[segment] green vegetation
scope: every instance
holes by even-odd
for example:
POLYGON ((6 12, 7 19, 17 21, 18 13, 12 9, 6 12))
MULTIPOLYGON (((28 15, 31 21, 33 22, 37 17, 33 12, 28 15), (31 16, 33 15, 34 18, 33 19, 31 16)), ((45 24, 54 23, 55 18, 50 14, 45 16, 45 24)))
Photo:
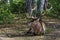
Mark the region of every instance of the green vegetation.
MULTIPOLYGON (((21 18, 21 15, 22 15, 22 18, 24 16, 25 17, 26 16, 26 0, 18 0, 18 1, 17 0, 14 0, 14 1, 12 0, 12 1, 10 1, 10 4, 7 3, 7 0, 4 0, 4 1, 0 1, 0 23, 6 23, 6 22, 8 23, 14 19, 15 16, 17 16, 15 14, 17 14, 20 15, 21 18), (8 22, 7 21, 8 21, 8 22)), ((53 18, 59 18, 60 19, 60 0, 57 1, 57 0, 49 0, 48 4, 50 4, 48 5, 48 8, 52 7, 52 9, 49 10, 49 9, 45 10, 45 14, 46 16, 53 17, 53 18)), ((38 5, 39 5, 39 1, 38 1, 38 5)), ((38 14, 36 14, 38 16, 38 14)), ((38 12, 37 12, 38 13, 38 12)))
POLYGON ((3 4, 0 0, 0 24, 8 23, 12 23, 11 22, 13 19, 15 15, 14 16, 9 8, 9 6, 4 2, 3 4))
POLYGON ((51 7, 52 5, 52 9, 51 10, 47 10, 46 15, 54 18, 59 18, 60 20, 60 0, 56 1, 58 0, 49 0, 49 3, 51 7))

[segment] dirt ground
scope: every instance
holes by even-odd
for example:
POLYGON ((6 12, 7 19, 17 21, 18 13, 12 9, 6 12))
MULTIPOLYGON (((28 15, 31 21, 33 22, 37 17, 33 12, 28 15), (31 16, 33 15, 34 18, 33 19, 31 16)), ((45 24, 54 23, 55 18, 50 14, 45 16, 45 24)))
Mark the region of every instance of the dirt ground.
MULTIPOLYGON (((20 24, 16 23, 18 24, 10 24, 4 25, 0 25, 0 40, 60 40, 60 22, 55 22, 57 21, 53 22, 50 22, 46 23, 46 28, 51 31, 47 31, 50 32, 45 34, 46 35, 38 36, 30 36, 24 35, 26 36, 20 36, 27 32, 28 28, 29 29, 24 23, 24 25, 20 24)), ((51 20, 50 19, 50 21, 51 21, 51 20)), ((54 20, 53 19, 53 21, 54 21, 54 20)))

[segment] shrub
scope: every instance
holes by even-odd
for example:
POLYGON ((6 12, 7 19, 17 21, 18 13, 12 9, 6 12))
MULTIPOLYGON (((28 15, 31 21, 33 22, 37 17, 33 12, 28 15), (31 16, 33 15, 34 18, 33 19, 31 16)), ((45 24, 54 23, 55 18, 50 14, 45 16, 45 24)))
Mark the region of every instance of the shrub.
POLYGON ((12 23, 10 22, 14 19, 15 15, 13 15, 9 9, 9 8, 10 7, 5 4, 1 4, 0 9, 0 24, 8 23, 12 23))

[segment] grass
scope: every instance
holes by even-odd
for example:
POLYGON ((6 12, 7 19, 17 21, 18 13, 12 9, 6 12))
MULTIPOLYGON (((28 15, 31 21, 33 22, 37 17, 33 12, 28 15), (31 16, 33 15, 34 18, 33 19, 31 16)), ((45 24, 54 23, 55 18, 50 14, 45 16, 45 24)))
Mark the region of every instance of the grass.
POLYGON ((48 34, 56 30, 52 28, 46 28, 46 34, 48 34))

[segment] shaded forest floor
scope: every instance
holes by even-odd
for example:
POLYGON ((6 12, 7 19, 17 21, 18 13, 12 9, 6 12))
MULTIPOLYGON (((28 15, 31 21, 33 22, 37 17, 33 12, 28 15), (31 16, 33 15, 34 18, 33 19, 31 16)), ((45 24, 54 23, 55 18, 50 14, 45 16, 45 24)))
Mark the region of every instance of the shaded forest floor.
POLYGON ((26 21, 27 23, 26 18, 21 19, 19 18, 15 18, 16 20, 15 19, 13 24, 8 24, 0 25, 0 40, 60 40, 60 20, 54 19, 45 19, 47 18, 43 19, 46 23, 46 29, 47 27, 46 34, 45 35, 39 36, 30 36, 24 35, 26 36, 20 36, 24 34, 28 31, 29 28, 26 23, 26 21))

